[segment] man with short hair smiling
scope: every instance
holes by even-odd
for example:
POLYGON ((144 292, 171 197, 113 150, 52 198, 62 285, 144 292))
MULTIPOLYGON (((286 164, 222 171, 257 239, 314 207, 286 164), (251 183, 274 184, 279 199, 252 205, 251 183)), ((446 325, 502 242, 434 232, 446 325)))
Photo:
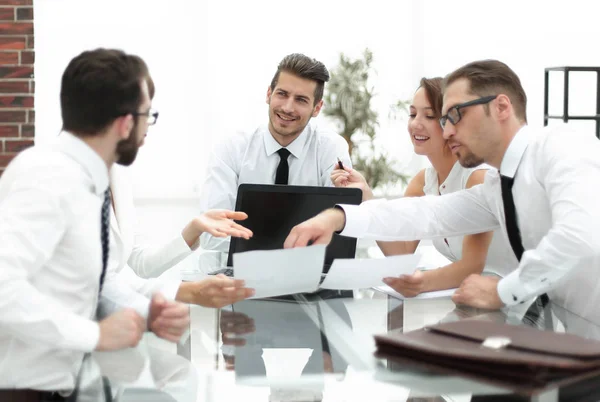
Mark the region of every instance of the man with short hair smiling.
MULTIPOLYGON (((228 137, 215 148, 208 169, 207 178, 202 192, 201 213, 210 209, 234 209, 238 187, 241 183, 322 186, 332 186, 330 175, 338 156, 346 166, 351 166, 347 142, 337 134, 325 131, 309 123, 311 119, 318 116, 323 106, 324 85, 329 79, 329 74, 323 63, 304 55, 295 53, 287 56, 281 61, 267 91, 266 102, 269 106, 268 112, 269 120, 268 124, 260 127, 250 134, 239 134, 228 137)), ((230 239, 216 238, 205 232, 201 237, 202 248, 228 252, 230 239)))

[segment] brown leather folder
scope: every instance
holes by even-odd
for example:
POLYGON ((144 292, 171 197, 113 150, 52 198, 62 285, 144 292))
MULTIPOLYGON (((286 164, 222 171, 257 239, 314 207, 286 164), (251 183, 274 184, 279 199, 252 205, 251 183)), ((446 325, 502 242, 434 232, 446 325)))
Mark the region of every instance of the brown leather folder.
POLYGON ((376 336, 377 356, 402 363, 405 368, 425 368, 444 373, 462 375, 502 386, 521 392, 529 393, 545 388, 550 384, 562 385, 600 374, 600 342, 569 334, 544 331, 535 328, 488 321, 465 320, 456 322, 444 323, 405 333, 396 331, 376 336))

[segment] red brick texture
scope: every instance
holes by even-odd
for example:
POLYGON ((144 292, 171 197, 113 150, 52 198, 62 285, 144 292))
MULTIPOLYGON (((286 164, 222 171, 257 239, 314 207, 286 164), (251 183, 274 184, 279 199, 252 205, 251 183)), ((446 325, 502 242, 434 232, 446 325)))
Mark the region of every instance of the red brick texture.
POLYGON ((35 125, 34 97, 35 93, 34 76, 34 63, 35 59, 34 44, 34 15, 33 0, 0 0, 0 175, 13 158, 21 151, 33 145, 35 125))

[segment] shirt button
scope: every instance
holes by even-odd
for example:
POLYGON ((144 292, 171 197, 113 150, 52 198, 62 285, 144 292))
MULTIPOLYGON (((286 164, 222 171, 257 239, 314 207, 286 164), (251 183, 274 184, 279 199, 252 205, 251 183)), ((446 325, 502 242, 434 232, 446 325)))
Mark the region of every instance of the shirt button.
POLYGON ((446 186, 444 185, 442 185, 443 190, 446 186))

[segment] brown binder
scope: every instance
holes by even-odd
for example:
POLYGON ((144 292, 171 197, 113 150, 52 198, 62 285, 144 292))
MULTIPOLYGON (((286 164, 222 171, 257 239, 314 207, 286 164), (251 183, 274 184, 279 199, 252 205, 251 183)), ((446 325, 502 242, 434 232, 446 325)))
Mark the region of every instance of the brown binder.
POLYGON ((544 331, 534 328, 487 321, 471 320, 445 323, 406 333, 395 331, 375 337, 377 348, 376 356, 403 363, 407 368, 425 368, 440 372, 462 375, 509 388, 521 392, 530 393, 544 388, 551 384, 562 385, 600 374, 600 342, 569 334, 544 331))

